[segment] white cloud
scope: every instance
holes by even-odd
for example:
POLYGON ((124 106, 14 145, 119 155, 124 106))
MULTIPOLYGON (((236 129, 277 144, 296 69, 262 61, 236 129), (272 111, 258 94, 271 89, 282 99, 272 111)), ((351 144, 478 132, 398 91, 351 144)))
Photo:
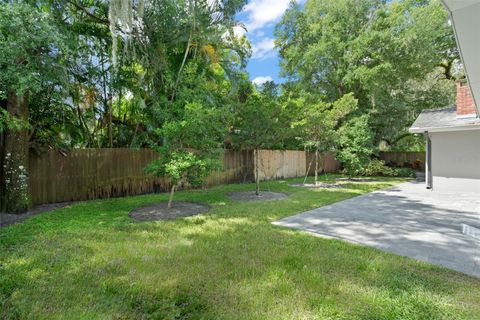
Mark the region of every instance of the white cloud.
POLYGON ((252 59, 259 59, 261 60, 270 57, 275 54, 274 47, 275 49, 274 39, 272 38, 264 38, 256 42, 252 43, 252 59))
POLYGON ((240 38, 246 34, 246 30, 243 27, 239 26, 234 26, 233 29, 233 35, 231 31, 229 30, 225 31, 225 32, 222 36, 223 40, 226 40, 230 38, 231 37, 240 38))
POLYGON ((259 76, 252 80, 253 84, 257 85, 261 85, 269 81, 273 81, 272 77, 270 76, 259 76))
POLYGON ((233 32, 235 36, 239 38, 246 34, 246 30, 243 27, 239 26, 234 26, 233 28, 233 32))
POLYGON ((243 11, 247 14, 246 26, 249 32, 250 32, 263 27, 268 24, 275 22, 280 19, 280 18, 288 7, 291 0, 252 0, 244 7, 243 11))

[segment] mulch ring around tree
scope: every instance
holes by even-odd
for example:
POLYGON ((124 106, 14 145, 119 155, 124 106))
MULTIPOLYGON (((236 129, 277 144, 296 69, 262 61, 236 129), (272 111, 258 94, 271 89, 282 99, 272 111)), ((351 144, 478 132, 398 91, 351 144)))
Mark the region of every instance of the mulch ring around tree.
POLYGON ((246 202, 255 201, 266 201, 286 199, 288 197, 286 194, 282 193, 266 191, 260 191, 260 194, 257 196, 254 191, 247 191, 245 192, 233 192, 227 193, 227 197, 231 200, 240 201, 248 201, 246 202))
POLYGON ((336 189, 345 188, 345 185, 341 184, 333 183, 316 183, 318 184, 310 183, 297 183, 293 184, 290 184, 290 186, 294 187, 313 188, 321 188, 336 189))
POLYGON ((349 178, 339 178, 335 179, 338 181, 345 182, 376 182, 378 181, 372 178, 366 177, 351 177, 349 178))
POLYGON ((140 208, 134 210, 129 213, 129 216, 134 219, 140 221, 146 221, 169 220, 201 214, 210 211, 210 206, 201 203, 178 201, 174 201, 170 209, 167 209, 167 202, 163 202, 140 208))

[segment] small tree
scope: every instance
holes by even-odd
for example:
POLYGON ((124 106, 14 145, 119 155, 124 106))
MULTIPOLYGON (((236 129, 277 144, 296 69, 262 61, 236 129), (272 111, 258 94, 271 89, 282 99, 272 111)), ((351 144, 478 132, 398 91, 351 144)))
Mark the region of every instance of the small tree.
POLYGON ((203 179, 214 169, 220 168, 219 155, 220 148, 224 134, 224 127, 221 123, 221 114, 219 110, 212 108, 207 108, 198 103, 191 103, 186 105, 184 113, 182 118, 165 123, 163 127, 157 131, 158 134, 164 142, 163 146, 154 148, 160 154, 161 158, 147 166, 146 171, 156 176, 170 178, 171 188, 167 208, 171 209, 175 190, 179 187, 186 184, 194 186, 199 186, 203 184, 203 179))
POLYGON ((321 101, 314 103, 307 103, 308 100, 302 99, 300 116, 298 120, 292 124, 298 128, 300 133, 302 142, 306 150, 312 151, 316 154, 314 158, 315 164, 314 168, 315 176, 314 180, 316 185, 318 182, 319 160, 319 153, 329 151, 334 149, 337 143, 337 131, 339 123, 350 113, 356 109, 357 105, 357 101, 352 94, 347 94, 333 103, 326 103, 321 101))
POLYGON ((255 194, 260 196, 259 171, 259 149, 264 148, 268 148, 274 145, 280 131, 279 119, 281 111, 280 107, 275 96, 275 90, 271 90, 272 85, 270 84, 264 87, 268 88, 269 92, 253 92, 241 106, 240 110, 236 114, 235 136, 236 144, 240 147, 254 151, 255 181, 255 194))
POLYGON ((202 178, 206 177, 210 172, 214 168, 218 165, 214 159, 207 157, 203 154, 198 155, 191 151, 182 150, 174 151, 170 151, 167 149, 158 149, 162 157, 161 159, 149 165, 146 169, 146 171, 157 176, 168 177, 170 178, 171 188, 167 208, 170 209, 172 205, 175 190, 180 186, 186 184, 194 186, 200 186, 203 182, 202 178))

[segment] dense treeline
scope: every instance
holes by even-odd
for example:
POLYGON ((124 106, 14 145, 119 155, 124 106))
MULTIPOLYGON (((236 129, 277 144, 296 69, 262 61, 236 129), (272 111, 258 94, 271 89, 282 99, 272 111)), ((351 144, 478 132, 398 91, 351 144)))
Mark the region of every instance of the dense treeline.
POLYGON ((0 7, 0 126, 3 150, 4 203, 10 211, 28 206, 28 151, 40 152, 52 148, 65 150, 88 147, 151 147, 171 157, 149 168, 155 174, 168 174, 180 181, 191 176, 193 171, 205 173, 215 166, 211 151, 220 147, 243 148, 307 148, 313 151, 335 150, 349 171, 358 173, 367 165, 379 146, 394 149, 422 149, 421 139, 406 134, 408 126, 422 109, 447 105, 453 101, 453 82, 458 75, 458 55, 446 12, 437 1, 417 0, 390 1, 380 0, 309 0, 303 7, 293 3, 276 28, 276 44, 280 53, 282 71, 289 81, 280 86, 268 82, 258 89, 250 83, 245 67, 252 50, 246 36, 235 36, 234 28, 244 27, 236 18, 247 0, 25 0, 1 2, 0 7), (191 147, 200 151, 195 158, 188 151, 191 147))
POLYGON ((313 96, 314 100, 332 102, 351 92, 359 102, 355 118, 366 123, 372 132, 372 144, 376 146, 380 143, 387 147, 398 148, 418 148, 417 140, 400 141, 405 137, 406 129, 422 109, 440 107, 453 103, 455 77, 461 77, 458 54, 452 29, 446 12, 439 1, 417 0, 389 1, 381 0, 345 1, 309 0, 303 8, 293 3, 276 30, 276 44, 280 51, 282 70, 291 81, 288 86, 289 94, 295 97, 313 96))
POLYGON ((185 103, 196 101, 215 106, 225 105, 234 99, 233 80, 237 83, 248 79, 241 69, 251 51, 246 40, 234 37, 232 28, 238 24, 233 16, 243 6, 244 1, 225 1, 220 5, 209 5, 209 1, 191 1, 155 0, 143 2, 139 1, 111 1, 80 1, 48 0, 14 4, 3 4, 3 13, 6 47, 13 46, 12 41, 29 41, 35 33, 45 32, 46 37, 28 45, 31 57, 5 57, 4 65, 9 65, 17 59, 38 59, 32 51, 37 51, 45 68, 33 65, 8 66, 18 79, 2 79, 2 91, 6 92, 7 81, 18 81, 10 87, 23 85, 33 95, 29 104, 32 147, 40 149, 47 147, 67 148, 86 147, 136 147, 148 145, 156 128, 181 111, 185 103), (34 80, 36 88, 30 87, 29 71, 41 73, 34 80))

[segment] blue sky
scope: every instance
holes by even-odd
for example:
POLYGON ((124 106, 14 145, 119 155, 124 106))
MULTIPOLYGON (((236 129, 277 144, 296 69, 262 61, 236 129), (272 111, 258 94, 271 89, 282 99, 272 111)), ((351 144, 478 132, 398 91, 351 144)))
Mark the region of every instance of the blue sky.
MULTIPOLYGON (((283 14, 289 5, 290 0, 250 0, 243 10, 238 16, 239 20, 244 23, 248 31, 246 34, 252 46, 253 53, 247 67, 251 80, 257 84, 272 80, 278 83, 284 82, 279 76, 280 71, 278 54, 274 47, 274 37, 273 35, 275 24, 279 22, 283 14)), ((246 32, 241 28, 238 28, 235 33, 242 34, 246 32)))

